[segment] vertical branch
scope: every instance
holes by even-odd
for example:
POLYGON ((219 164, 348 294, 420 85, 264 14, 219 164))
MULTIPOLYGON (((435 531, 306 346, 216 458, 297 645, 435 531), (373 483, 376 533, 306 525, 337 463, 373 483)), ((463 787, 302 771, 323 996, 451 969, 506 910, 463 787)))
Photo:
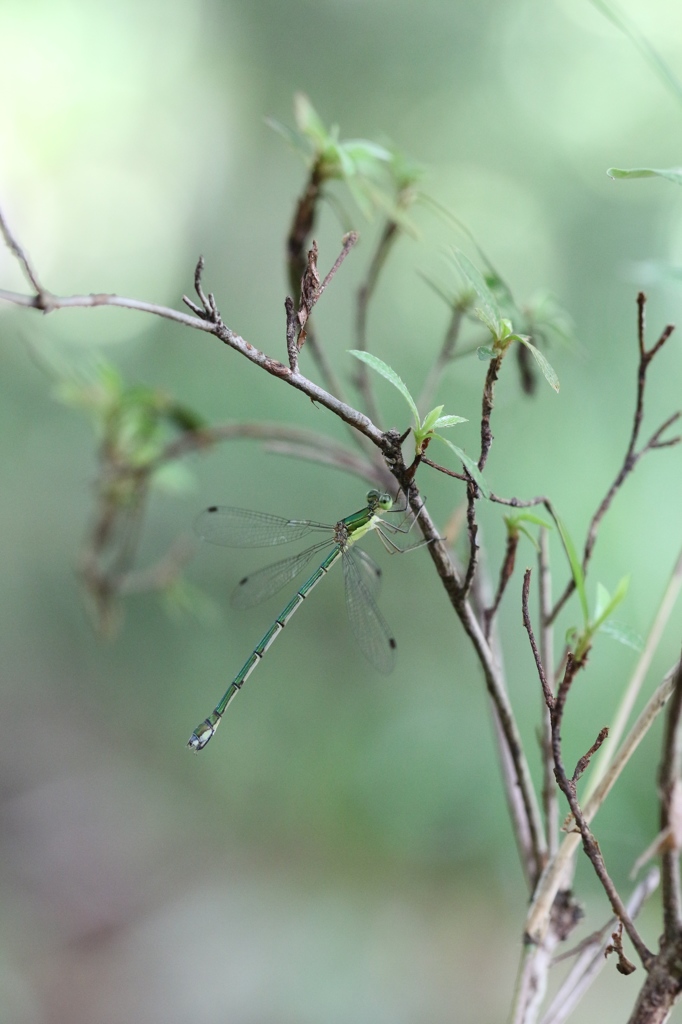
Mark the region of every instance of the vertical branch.
POLYGON ((584 660, 578 661, 569 654, 564 676, 556 696, 548 706, 551 714, 552 736, 552 746, 557 784, 566 797, 582 839, 583 848, 601 882, 615 915, 623 925, 645 969, 649 969, 655 958, 641 938, 616 888, 607 871, 603 856, 577 798, 577 782, 587 767, 591 758, 601 745, 608 733, 608 729, 603 729, 587 753, 580 758, 571 777, 567 775, 563 760, 561 736, 561 727, 567 699, 573 681, 578 670, 584 666, 584 660))
MULTIPOLYGON (((490 421, 494 403, 494 390, 502 360, 502 354, 490 360, 483 391, 480 435, 481 433, 481 449, 477 467, 482 472, 485 466, 492 445, 493 437, 490 421)), ((476 514, 475 503, 479 496, 479 490, 473 478, 469 477, 467 491, 467 518, 470 552, 463 588, 464 596, 469 592, 476 570, 479 546, 477 539, 478 527, 476 521, 476 514)))
POLYGON ((502 360, 502 354, 490 360, 486 377, 483 394, 481 424, 481 450, 477 468, 482 472, 485 467, 493 439, 490 423, 491 416, 494 404, 494 391, 502 360))
POLYGON ((666 715, 661 766, 659 772, 660 804, 660 818, 661 832, 669 831, 671 838, 662 854, 661 873, 665 939, 669 942, 679 940, 682 929, 682 895, 680 883, 679 844, 680 823, 674 819, 680 815, 679 796, 675 807, 675 794, 679 792, 682 763, 682 740, 681 729, 682 707, 682 659, 675 676, 673 690, 666 715))
MULTIPOLYGON (((365 281, 358 290, 356 304, 356 328, 357 348, 361 351, 367 351, 367 323, 369 307, 381 272, 388 258, 391 249, 398 237, 398 223, 393 220, 387 220, 368 269, 365 281)), ((365 411, 373 422, 379 422, 378 412, 367 366, 359 361, 356 372, 354 382, 363 400, 365 411)))
MULTIPOLYGON (((548 842, 548 853, 550 858, 556 854, 558 847, 558 805, 556 783, 554 778, 551 739, 551 720, 549 708, 543 700, 541 728, 541 744, 543 771, 543 784, 542 795, 548 842)), ((541 527, 539 541, 540 548, 538 553, 539 575, 540 634, 539 649, 541 663, 551 669, 554 663, 554 642, 553 628, 549 621, 552 604, 552 591, 549 561, 549 540, 547 530, 541 527)))

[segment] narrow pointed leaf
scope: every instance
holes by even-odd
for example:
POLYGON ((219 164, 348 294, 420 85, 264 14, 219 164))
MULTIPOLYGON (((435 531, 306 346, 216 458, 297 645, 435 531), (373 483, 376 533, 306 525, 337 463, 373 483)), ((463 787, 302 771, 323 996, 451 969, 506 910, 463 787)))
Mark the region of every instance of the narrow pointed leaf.
POLYGON ((620 643, 638 652, 643 650, 644 644, 642 637, 634 630, 626 624, 615 621, 612 619, 602 624, 599 631, 620 643))
POLYGON ((455 415, 447 415, 438 418, 432 425, 433 429, 439 429, 448 428, 463 422, 468 422, 468 419, 455 415))
POLYGON ((523 335, 516 335, 516 340, 523 345, 530 351, 548 383, 558 394, 560 386, 558 376, 551 365, 543 354, 523 335))
POLYGON ((491 331, 496 338, 501 334, 501 320, 497 302, 481 273, 468 257, 459 249, 453 248, 451 252, 453 260, 461 275, 474 290, 479 299, 479 303, 476 308, 476 313, 491 331))
POLYGON ((294 98, 294 116, 299 130, 312 140, 320 150, 324 149, 330 141, 330 134, 305 93, 297 93, 294 98))
POLYGON ((589 622, 589 611, 585 585, 584 575, 581 563, 572 540, 561 520, 555 515, 555 519, 566 554, 568 558, 573 578, 580 601, 585 624, 589 622))
POLYGON ((434 429, 444 406, 442 405, 436 407, 426 414, 420 426, 421 431, 425 436, 434 429))
POLYGON ((476 463, 459 448, 447 439, 435 433, 433 436, 444 442, 454 453, 463 464, 478 486, 484 497, 489 498, 491 492, 476 463))
POLYGON ((415 425, 420 426, 420 419, 416 404, 405 384, 395 371, 391 367, 376 356, 368 352, 357 350, 348 350, 352 355, 372 368, 392 384, 403 396, 409 405, 414 417, 415 425))
POLYGON ((600 595, 599 605, 606 599, 606 603, 600 609, 591 627, 595 632, 603 625, 615 609, 622 601, 626 595, 629 584, 629 575, 622 578, 612 596, 609 595, 605 588, 600 585, 598 592, 600 595))
POLYGON ((612 167, 607 170, 607 174, 614 179, 626 179, 656 177, 660 177, 671 181, 682 186, 682 167, 664 169, 644 168, 621 169, 612 167))

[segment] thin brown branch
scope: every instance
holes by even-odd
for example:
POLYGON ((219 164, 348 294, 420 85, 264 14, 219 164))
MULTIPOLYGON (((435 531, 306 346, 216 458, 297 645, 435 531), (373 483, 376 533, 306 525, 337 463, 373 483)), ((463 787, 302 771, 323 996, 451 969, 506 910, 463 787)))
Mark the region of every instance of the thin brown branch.
MULTIPOLYGON (((682 770, 682 658, 674 679, 672 695, 666 713, 661 765, 659 771, 660 813, 660 827, 662 832, 669 830, 677 837, 680 829, 675 817, 679 815, 679 809, 674 802, 675 787, 679 786, 682 770)), ((680 879, 679 848, 677 840, 669 844, 671 848, 663 850, 661 859, 664 929, 665 940, 669 943, 680 939, 682 932, 682 895, 680 879)))
POLYGON ((461 577, 456 571, 438 531, 422 501, 418 489, 405 479, 406 471, 399 446, 400 438, 397 432, 389 431, 385 436, 386 444, 393 442, 394 448, 384 448, 384 456, 400 486, 408 495, 410 504, 441 582, 471 642, 483 670, 487 688, 497 712, 521 796, 530 834, 535 868, 534 877, 537 878, 546 858, 546 846, 541 817, 521 737, 506 688, 500 664, 493 654, 477 618, 463 591, 461 577))
POLYGON ((577 781, 585 763, 605 738, 604 729, 586 756, 579 760, 572 777, 568 777, 564 766, 561 739, 561 727, 567 698, 573 681, 578 670, 583 667, 584 661, 579 662, 569 656, 564 677, 561 683, 552 708, 552 746, 557 784, 566 797, 581 835, 583 848, 595 871, 608 898, 615 915, 623 925, 644 967, 648 970, 654 959, 653 953, 649 950, 639 934, 607 870, 602 853, 577 799, 577 781))
POLYGON ((481 422, 481 450, 477 468, 482 472, 485 467, 493 441, 493 436, 490 424, 494 403, 494 391, 502 361, 502 354, 490 360, 483 391, 481 422))
MULTIPOLYGON (((500 770, 513 831, 521 865, 529 890, 534 886, 538 869, 537 860, 521 790, 517 782, 517 775, 504 732, 502 728, 494 703, 490 699, 490 711, 493 723, 495 739, 498 751, 500 770)), ((491 605, 493 600, 492 585, 483 560, 473 584, 470 598, 475 613, 482 622, 483 610, 491 605)), ((507 690, 504 666, 504 657, 494 619, 487 637, 492 656, 500 667, 501 681, 507 690)))
POLYGON ((48 294, 43 287, 40 282, 36 272, 26 252, 16 239, 12 233, 1 209, 0 210, 0 231, 7 246, 19 263, 29 283, 34 290, 37 298, 43 298, 43 302, 48 294))
MULTIPOLYGON (((304 189, 297 203, 290 227, 286 245, 289 286, 296 310, 300 310, 302 303, 302 285, 308 265, 307 249, 308 241, 314 229, 324 181, 323 161, 321 157, 312 167, 304 189)), ((329 391, 341 399, 343 394, 340 384, 318 340, 312 324, 306 326, 305 339, 308 350, 312 355, 322 379, 329 391)))
POLYGON ((265 354, 224 324, 219 314, 215 322, 210 322, 167 307, 110 294, 98 294, 62 297, 49 294, 49 309, 45 308, 37 296, 31 296, 0 290, 0 298, 17 305, 49 311, 66 308, 81 307, 115 306, 159 316, 192 328, 212 334, 224 343, 267 372, 285 381, 291 386, 304 393, 313 401, 327 408, 342 420, 363 434, 379 448, 384 447, 384 435, 367 416, 343 402, 311 381, 299 372, 293 372, 289 367, 265 354))
POLYGON ((297 331, 298 321, 294 301, 290 296, 286 296, 285 301, 286 325, 286 344, 290 368, 293 373, 298 372, 298 355, 299 351, 297 341, 297 331))
POLYGON ((499 609, 504 594, 514 570, 516 554, 520 538, 517 531, 508 530, 505 554, 500 570, 497 589, 492 604, 483 613, 486 637, 489 636, 492 623, 499 609))
POLYGON ((452 478, 458 479, 463 482, 468 482, 468 477, 463 473, 459 473, 451 470, 433 461, 422 454, 421 462, 442 473, 452 478))
POLYGON ((550 714, 555 710, 555 698, 549 685, 533 630, 529 610, 529 594, 531 575, 531 569, 525 569, 522 591, 522 615, 524 626, 528 635, 529 641, 535 662, 544 697, 545 703, 550 714))
MULTIPOLYGON (((542 799, 546 825, 549 859, 554 856, 558 848, 558 803, 556 782, 554 776, 551 737, 551 713, 544 698, 544 691, 541 712, 541 733, 540 738, 542 757, 543 777, 542 799)), ((539 539, 538 566, 539 570, 539 608, 540 630, 539 652, 541 665, 554 665, 554 642, 552 625, 547 623, 552 604, 552 591, 549 561, 549 540, 548 531, 541 527, 539 539)))
POLYGON ((315 303, 319 300, 346 258, 359 239, 356 231, 351 231, 342 237, 342 248, 335 262, 330 270, 323 280, 318 289, 315 298, 315 303))
MULTIPOLYGON (((659 352, 674 330, 672 325, 667 326, 651 349, 646 349, 644 333, 645 329, 644 309, 646 300, 643 293, 639 293, 637 300, 638 309, 637 330, 639 356, 635 407, 630 438, 622 464, 615 478, 589 524, 583 551, 582 563, 583 573, 585 573, 595 545, 600 525, 611 505, 614 498, 636 466, 641 457, 650 451, 660 448, 673 446, 679 443, 679 437, 661 441, 661 434, 681 417, 679 412, 673 414, 656 430, 641 448, 637 449, 644 411, 644 402, 648 368, 655 355, 659 352)), ((562 608, 575 589, 575 582, 572 576, 552 610, 550 621, 554 621, 562 608)))

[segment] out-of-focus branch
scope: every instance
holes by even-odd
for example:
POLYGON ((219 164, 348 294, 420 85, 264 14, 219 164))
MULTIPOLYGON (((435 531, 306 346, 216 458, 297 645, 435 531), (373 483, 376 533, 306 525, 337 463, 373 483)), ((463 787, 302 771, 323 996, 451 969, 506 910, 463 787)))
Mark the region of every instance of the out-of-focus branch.
POLYGON ((671 577, 662 598, 644 646, 627 687, 620 702, 608 737, 595 761, 585 793, 584 800, 588 800, 606 774, 649 669, 653 658, 682 586, 682 550, 672 571, 671 577))
MULTIPOLYGON (((367 324, 369 307, 375 291, 379 276, 384 267, 393 246, 399 237, 399 226, 395 220, 389 219, 384 227, 366 274, 365 280, 358 290, 356 304, 356 334, 358 351, 367 351, 367 324)), ((354 383, 361 395, 365 410, 376 423, 379 417, 368 368, 363 362, 358 362, 354 378, 354 383)))
POLYGON ((464 316, 468 303, 459 303, 454 306, 442 346, 437 358, 431 366, 417 403, 419 410, 423 413, 431 407, 440 380, 445 370, 454 357, 455 350, 464 316))

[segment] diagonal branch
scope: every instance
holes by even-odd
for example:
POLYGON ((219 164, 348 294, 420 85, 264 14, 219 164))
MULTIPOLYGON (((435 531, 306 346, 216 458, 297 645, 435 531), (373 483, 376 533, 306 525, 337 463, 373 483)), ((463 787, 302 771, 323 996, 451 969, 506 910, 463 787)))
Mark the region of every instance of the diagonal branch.
POLYGON ((548 707, 551 713, 552 741, 556 781, 566 797, 582 839, 583 848, 595 871, 606 893, 614 913, 625 929, 644 967, 648 970, 654 959, 654 955, 642 940, 608 872, 598 843, 591 830, 577 798, 577 783, 592 755, 602 743, 608 731, 604 728, 590 749, 578 762, 572 776, 568 777, 563 760, 561 737, 561 727, 567 698, 573 681, 578 670, 583 667, 585 661, 577 661, 569 654, 565 674, 556 697, 548 707))

